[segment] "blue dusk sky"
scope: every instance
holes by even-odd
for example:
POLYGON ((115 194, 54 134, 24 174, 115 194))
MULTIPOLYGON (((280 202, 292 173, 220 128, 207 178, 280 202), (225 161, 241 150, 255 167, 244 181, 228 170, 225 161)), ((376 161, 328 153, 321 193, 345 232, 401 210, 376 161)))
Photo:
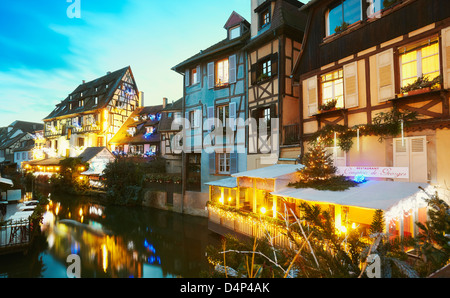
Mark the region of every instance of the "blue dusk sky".
POLYGON ((173 0, 169 1, 141 0, 14 0, 1 2, 0 8, 0 126, 7 126, 16 120, 40 122, 54 109, 55 105, 65 98, 84 80, 89 81, 105 75, 107 71, 112 71, 131 65, 139 90, 145 93, 145 106, 161 104, 164 96, 170 101, 179 99, 182 95, 182 76, 171 70, 173 66, 226 37, 226 32, 223 26, 234 10, 250 22, 250 0, 173 0), (69 18, 76 10, 72 10, 76 1, 80 4, 80 18, 69 18))

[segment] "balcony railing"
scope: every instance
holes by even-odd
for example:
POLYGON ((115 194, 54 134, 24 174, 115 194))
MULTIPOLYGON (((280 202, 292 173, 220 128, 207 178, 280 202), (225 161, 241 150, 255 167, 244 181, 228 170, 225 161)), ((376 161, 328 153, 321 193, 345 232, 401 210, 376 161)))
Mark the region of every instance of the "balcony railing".
POLYGON ((287 125, 283 126, 283 145, 290 145, 299 144, 300 142, 300 124, 290 124, 292 125, 287 125))
MULTIPOLYGON (((243 215, 242 211, 239 213, 231 211, 227 211, 217 207, 210 205, 208 207, 208 216, 210 223, 213 223, 236 233, 250 237, 263 238, 269 235, 272 240, 272 244, 275 246, 289 248, 296 248, 296 244, 288 237, 286 228, 281 225, 274 224, 267 221, 262 218, 259 220, 251 216, 247 216, 243 215)), ((302 241, 300 236, 291 232, 292 237, 299 243, 302 241)))

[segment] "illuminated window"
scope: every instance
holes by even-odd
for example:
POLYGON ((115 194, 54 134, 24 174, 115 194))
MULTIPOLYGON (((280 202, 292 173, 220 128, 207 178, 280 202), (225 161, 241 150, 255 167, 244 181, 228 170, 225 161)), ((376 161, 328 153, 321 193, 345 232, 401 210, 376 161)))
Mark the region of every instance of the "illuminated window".
POLYGON ((217 154, 218 162, 218 173, 221 174, 229 174, 230 172, 230 153, 219 153, 217 154))
POLYGON ((326 104, 332 100, 336 100, 336 108, 344 108, 343 93, 343 71, 344 70, 341 69, 325 74, 321 76, 321 81, 322 101, 322 105, 326 104))
POLYGON ((438 38, 436 37, 415 44, 406 46, 399 49, 400 57, 401 87, 403 87, 414 82, 420 77, 426 77, 430 80, 434 79, 440 74, 439 59, 439 47, 438 38))
POLYGON ((228 84, 229 80, 229 70, 228 59, 224 59, 217 62, 216 61, 216 66, 215 68, 216 72, 215 81, 215 85, 220 87, 225 85, 228 84))
POLYGON ((350 25, 358 21, 362 18, 361 0, 346 0, 344 1, 339 1, 333 6, 328 10, 326 19, 327 23, 327 36, 343 30, 343 27, 350 25))

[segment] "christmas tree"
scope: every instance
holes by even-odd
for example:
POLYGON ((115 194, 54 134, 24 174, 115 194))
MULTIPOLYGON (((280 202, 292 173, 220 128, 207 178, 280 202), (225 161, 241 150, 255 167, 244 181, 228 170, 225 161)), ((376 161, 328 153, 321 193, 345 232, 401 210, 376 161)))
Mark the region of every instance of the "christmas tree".
POLYGON ((318 180, 328 180, 336 173, 337 169, 333 164, 333 161, 330 154, 327 153, 323 145, 320 140, 312 143, 310 150, 306 153, 302 159, 302 164, 305 166, 299 172, 300 180, 306 182, 318 180))
POLYGON ((379 210, 376 210, 374 214, 372 223, 370 227, 370 233, 372 234, 379 233, 383 233, 385 222, 384 216, 382 210, 378 209, 379 210))
POLYGON ((344 190, 356 185, 356 182, 349 180, 345 177, 340 175, 336 175, 337 169, 333 164, 333 160, 331 154, 328 154, 320 138, 312 142, 308 152, 305 153, 301 161, 304 167, 298 171, 299 179, 296 183, 292 183, 289 185, 299 188, 305 188, 309 187, 321 190, 344 190))

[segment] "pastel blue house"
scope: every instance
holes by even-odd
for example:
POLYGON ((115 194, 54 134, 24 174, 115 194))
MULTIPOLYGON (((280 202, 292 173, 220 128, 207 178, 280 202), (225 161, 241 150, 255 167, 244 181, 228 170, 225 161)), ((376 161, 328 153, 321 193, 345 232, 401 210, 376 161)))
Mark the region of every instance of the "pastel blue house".
POLYGON ((205 183, 224 178, 240 171, 245 171, 247 167, 246 130, 245 122, 248 114, 246 79, 247 67, 247 54, 243 49, 250 36, 250 24, 241 16, 233 11, 224 27, 227 31, 227 37, 223 40, 202 51, 172 68, 175 71, 184 76, 183 114, 186 120, 180 144, 185 154, 185 162, 183 167, 186 171, 186 190, 208 192, 208 187, 205 183))

